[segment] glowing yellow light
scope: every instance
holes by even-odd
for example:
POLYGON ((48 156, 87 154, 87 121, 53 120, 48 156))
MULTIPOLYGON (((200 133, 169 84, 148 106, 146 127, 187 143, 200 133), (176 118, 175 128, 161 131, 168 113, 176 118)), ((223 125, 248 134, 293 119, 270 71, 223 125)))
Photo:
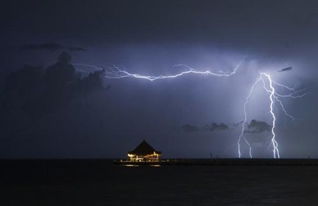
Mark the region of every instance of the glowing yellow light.
POLYGON ((123 166, 127 167, 138 167, 140 165, 127 164, 123 166))

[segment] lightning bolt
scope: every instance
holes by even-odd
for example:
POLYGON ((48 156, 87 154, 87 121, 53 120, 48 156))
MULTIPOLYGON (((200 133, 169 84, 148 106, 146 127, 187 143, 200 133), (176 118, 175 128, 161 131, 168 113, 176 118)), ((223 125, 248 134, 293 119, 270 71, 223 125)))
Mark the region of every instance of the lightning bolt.
POLYGON ((237 145, 238 147, 238 156, 240 159, 241 155, 241 144, 242 138, 247 145, 249 149, 249 155, 252 159, 252 149, 251 145, 245 137, 244 135, 247 122, 247 113, 246 108, 249 102, 249 100, 259 82, 262 82, 264 90, 268 93, 270 102, 269 108, 269 112, 272 118, 271 135, 272 135, 271 139, 273 158, 280 158, 280 153, 275 131, 276 127, 276 123, 277 119, 275 114, 274 109, 275 102, 277 102, 285 115, 291 119, 295 121, 295 117, 288 113, 280 97, 295 98, 300 98, 306 95, 306 93, 295 95, 296 90, 286 85, 279 83, 273 81, 271 76, 267 73, 261 72, 255 82, 253 83, 244 103, 243 111, 244 113, 244 119, 242 123, 240 136, 239 134, 237 145), (278 94, 274 86, 274 85, 276 85, 283 88, 292 93, 284 94, 278 94))
MULTIPOLYGON (((272 136, 271 140, 273 148, 273 158, 280 158, 280 153, 278 147, 278 143, 276 140, 276 135, 275 131, 276 125, 276 117, 273 108, 274 107, 275 91, 276 91, 273 85, 273 83, 270 75, 266 73, 261 73, 260 75, 268 80, 269 84, 270 91, 269 95, 270 103, 270 113, 272 117, 272 126, 271 130, 272 136)), ((265 85, 264 86, 265 88, 265 85)))
POLYGON ((205 69, 207 70, 197 70, 189 66, 185 65, 178 65, 176 66, 181 66, 186 68, 188 70, 172 75, 161 75, 157 76, 143 75, 128 72, 128 71, 120 69, 119 67, 114 65, 108 70, 106 70, 105 74, 105 78, 113 79, 132 78, 143 79, 151 81, 159 80, 164 79, 168 79, 177 78, 186 75, 191 74, 202 75, 206 75, 218 77, 229 77, 236 74, 237 71, 241 65, 243 61, 241 61, 233 70, 233 71, 228 73, 222 72, 218 72, 218 73, 205 69))
POLYGON ((249 100, 253 93, 257 84, 262 80, 260 77, 258 77, 251 87, 247 96, 244 103, 243 108, 244 118, 242 123, 240 135, 239 135, 237 143, 238 155, 238 156, 240 159, 242 155, 241 152, 241 142, 243 138, 244 140, 244 142, 248 145, 249 151, 249 157, 252 158, 252 149, 251 145, 245 137, 244 135, 246 124, 247 126, 247 111, 246 111, 249 100))
MULTIPOLYGON (((273 158, 280 158, 280 154, 279 147, 278 143, 276 139, 276 123, 277 119, 274 110, 275 103, 278 103, 281 109, 286 116, 293 120, 296 119, 288 113, 281 99, 279 98, 301 98, 307 94, 300 91, 298 91, 293 88, 278 82, 274 82, 270 74, 262 72, 260 72, 251 87, 245 100, 243 107, 243 113, 244 117, 241 125, 241 129, 240 133, 238 137, 237 145, 237 149, 238 157, 241 158, 242 156, 241 149, 241 145, 242 139, 248 147, 249 151, 249 157, 253 159, 252 150, 252 146, 250 142, 246 139, 245 134, 246 127, 248 123, 247 107, 251 97, 253 94, 257 85, 261 82, 263 83, 263 87, 268 96, 270 104, 269 105, 269 113, 271 116, 272 121, 271 130, 271 141, 273 156, 273 158), (275 86, 279 87, 287 91, 287 94, 281 94, 276 91, 275 86)), ((186 70, 176 74, 170 75, 161 75, 157 76, 147 75, 143 75, 135 73, 131 73, 113 64, 110 68, 104 70, 104 77, 110 79, 114 79, 133 78, 147 80, 152 82, 158 80, 178 78, 183 76, 192 74, 197 75, 201 75, 219 77, 230 77, 236 74, 241 65, 244 61, 240 61, 237 65, 232 71, 227 73, 222 71, 218 72, 214 72, 209 69, 205 69, 199 70, 184 64, 176 65, 176 66, 185 68, 186 70)), ((78 66, 86 66, 95 69, 99 69, 103 68, 94 65, 82 64, 78 64, 78 66)))

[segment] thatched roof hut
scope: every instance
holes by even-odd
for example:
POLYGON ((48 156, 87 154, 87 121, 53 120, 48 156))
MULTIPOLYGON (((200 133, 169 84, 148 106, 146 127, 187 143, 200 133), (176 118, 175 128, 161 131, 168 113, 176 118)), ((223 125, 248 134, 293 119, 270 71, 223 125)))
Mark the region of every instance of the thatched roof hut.
POLYGON ((159 160, 161 153, 161 152, 156 150, 148 143, 144 140, 135 148, 135 149, 127 153, 130 161, 159 161, 159 160))

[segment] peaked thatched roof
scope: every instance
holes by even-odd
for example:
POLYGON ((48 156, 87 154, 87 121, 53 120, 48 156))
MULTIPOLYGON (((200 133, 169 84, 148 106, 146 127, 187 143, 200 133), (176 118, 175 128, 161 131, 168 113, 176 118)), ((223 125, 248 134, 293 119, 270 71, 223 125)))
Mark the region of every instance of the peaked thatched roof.
POLYGON ((155 152, 159 154, 161 154, 161 152, 160 151, 156 151, 155 149, 144 140, 134 149, 134 150, 129 152, 129 154, 142 155, 153 154, 155 152))

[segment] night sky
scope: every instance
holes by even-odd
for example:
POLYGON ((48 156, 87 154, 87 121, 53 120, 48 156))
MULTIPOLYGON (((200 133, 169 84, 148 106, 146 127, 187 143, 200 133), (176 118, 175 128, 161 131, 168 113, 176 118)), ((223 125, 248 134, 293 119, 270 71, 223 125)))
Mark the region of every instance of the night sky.
MULTIPOLYGON (((0 158, 102 158, 123 157, 140 142, 145 139, 166 157, 237 157, 236 144, 243 115, 243 103, 258 72, 269 72, 274 80, 307 93, 304 97, 296 99, 282 99, 287 111, 297 119, 291 121, 278 107, 274 107, 277 118, 277 139, 282 157, 318 157, 317 121, 318 117, 317 103, 318 75, 318 3, 314 1, 247 1, 243 0, 223 1, 180 1, 119 0, 109 1, 13 1, 1 4, 0 73, 0 116, 0 158), (85 64, 106 68, 112 65, 117 65, 132 73, 151 75, 167 75, 182 72, 182 68, 174 65, 185 64, 198 69, 208 68, 213 71, 231 72, 240 61, 244 61, 236 75, 228 78, 188 75, 175 79, 159 80, 152 82, 140 79, 108 79, 91 67, 80 65, 85 64), (287 66, 292 69, 278 72, 287 66)), ((271 117, 268 110, 269 106, 268 96, 261 87, 257 87, 248 107, 248 121, 252 131, 245 134, 252 145, 255 157, 271 157, 271 148, 269 144, 271 117)), ((247 157, 246 147, 242 156, 247 157)))

